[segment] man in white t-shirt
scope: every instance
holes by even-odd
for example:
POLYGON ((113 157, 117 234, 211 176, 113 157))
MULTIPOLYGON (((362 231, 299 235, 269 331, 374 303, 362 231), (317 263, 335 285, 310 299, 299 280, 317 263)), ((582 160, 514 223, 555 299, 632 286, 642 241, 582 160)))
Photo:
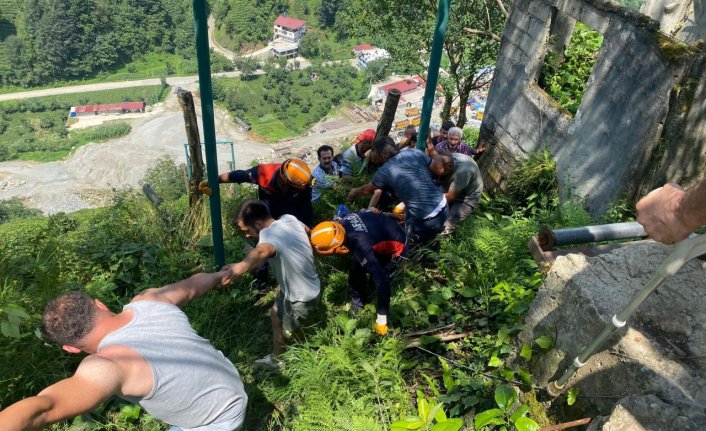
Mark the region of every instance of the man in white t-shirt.
POLYGON ((313 254, 308 235, 309 229, 294 216, 286 214, 276 220, 272 218, 266 205, 259 201, 249 200, 243 203, 235 219, 238 226, 249 237, 258 239, 258 245, 240 262, 224 266, 225 274, 222 279, 222 284, 227 285, 235 278, 239 277, 257 267, 267 260, 273 269, 281 289, 271 311, 273 335, 273 353, 257 361, 254 364, 276 368, 280 366, 278 358, 284 351, 286 337, 290 337, 300 326, 317 306, 320 298, 320 282, 314 265, 313 254))

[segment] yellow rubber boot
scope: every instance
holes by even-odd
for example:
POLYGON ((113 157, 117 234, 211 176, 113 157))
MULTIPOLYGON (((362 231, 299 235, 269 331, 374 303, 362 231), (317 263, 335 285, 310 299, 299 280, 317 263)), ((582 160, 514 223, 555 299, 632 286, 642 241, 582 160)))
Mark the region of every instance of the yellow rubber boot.
POLYGON ((380 335, 383 336, 387 334, 388 330, 388 326, 385 324, 378 324, 376 323, 374 327, 375 332, 380 335))

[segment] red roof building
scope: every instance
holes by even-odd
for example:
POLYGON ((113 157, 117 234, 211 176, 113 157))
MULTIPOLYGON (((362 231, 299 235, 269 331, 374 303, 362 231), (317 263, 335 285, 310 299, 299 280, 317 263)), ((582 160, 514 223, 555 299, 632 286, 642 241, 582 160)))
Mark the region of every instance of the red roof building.
POLYGON ((280 15, 275 19, 274 25, 287 29, 291 31, 296 31, 307 24, 305 21, 287 16, 280 15))
POLYGON ((145 104, 144 102, 124 102, 122 103, 91 105, 84 105, 72 107, 70 116, 89 115, 93 115, 115 113, 144 112, 145 104))
POLYGON ((353 48, 354 52, 358 53, 358 52, 374 50, 376 48, 375 47, 369 44, 358 44, 353 48))
POLYGON ((391 89, 395 89, 399 90, 401 94, 404 94, 415 90, 419 88, 425 88, 425 81, 419 76, 415 76, 408 79, 403 80, 384 85, 379 90, 386 96, 391 89))

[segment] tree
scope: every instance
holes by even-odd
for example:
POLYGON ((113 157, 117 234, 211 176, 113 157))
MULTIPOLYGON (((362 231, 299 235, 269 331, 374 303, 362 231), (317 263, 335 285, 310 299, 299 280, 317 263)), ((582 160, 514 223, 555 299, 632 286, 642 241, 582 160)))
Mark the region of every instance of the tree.
POLYGON ((366 71, 366 75, 371 83, 382 81, 389 75, 389 67, 390 63, 388 59, 379 59, 377 60, 371 61, 367 64, 366 71))
POLYGON ((320 37, 318 33, 314 31, 312 31, 305 34, 301 39, 299 47, 301 55, 306 58, 314 59, 320 57, 320 37))
MULTIPOLYGON (((401 3, 395 0, 361 0, 347 3, 337 18, 351 35, 364 38, 389 51, 394 61, 405 65, 408 70, 421 73, 426 69, 430 51, 438 5, 436 0, 411 0, 401 3)), ((453 100, 454 94, 458 97, 460 106, 466 106, 471 91, 487 84, 487 74, 478 73, 494 63, 499 49, 500 33, 503 27, 507 12, 502 0, 488 1, 453 1, 444 46, 444 52, 448 60, 447 71, 452 80, 446 82, 445 101, 453 100), (453 92, 448 88, 449 84, 453 85, 453 92)), ((466 123, 465 110, 460 108, 458 125, 462 127, 466 123)), ((442 116, 448 117, 451 103, 447 103, 442 116)))
POLYGON ((247 57, 239 57, 234 60, 234 64, 237 69, 241 72, 241 79, 248 80, 252 79, 257 68, 257 61, 248 55, 247 57))
POLYGON ((319 17, 319 22, 322 27, 331 27, 335 24, 336 20, 336 16, 341 5, 341 0, 322 0, 320 12, 319 17))

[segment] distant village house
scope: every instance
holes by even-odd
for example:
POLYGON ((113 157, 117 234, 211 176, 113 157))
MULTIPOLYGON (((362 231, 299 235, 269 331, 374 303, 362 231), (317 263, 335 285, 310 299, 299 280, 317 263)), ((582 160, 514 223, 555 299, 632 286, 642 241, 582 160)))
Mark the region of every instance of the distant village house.
POLYGON ((70 108, 69 118, 86 117, 96 115, 106 115, 110 114, 114 115, 118 114, 137 113, 143 113, 145 110, 145 102, 122 102, 124 103, 88 105, 82 105, 70 108))
MULTIPOLYGON (((381 103, 387 96, 390 90, 395 89, 399 90, 402 95, 419 90, 424 90, 426 83, 420 76, 416 75, 406 79, 386 84, 378 87, 376 91, 376 97, 374 97, 373 103, 381 103)), ((400 103, 406 102, 402 96, 400 99, 400 103)))
POLYGON ((369 63, 373 61, 390 58, 389 52, 381 48, 377 48, 369 44, 360 44, 353 47, 353 52, 354 56, 358 59, 358 64, 360 68, 366 68, 369 63))
POLYGON ((302 20, 282 15, 280 15, 274 22, 274 36, 272 44, 272 50, 275 57, 295 58, 299 53, 299 44, 306 31, 306 22, 302 20))

